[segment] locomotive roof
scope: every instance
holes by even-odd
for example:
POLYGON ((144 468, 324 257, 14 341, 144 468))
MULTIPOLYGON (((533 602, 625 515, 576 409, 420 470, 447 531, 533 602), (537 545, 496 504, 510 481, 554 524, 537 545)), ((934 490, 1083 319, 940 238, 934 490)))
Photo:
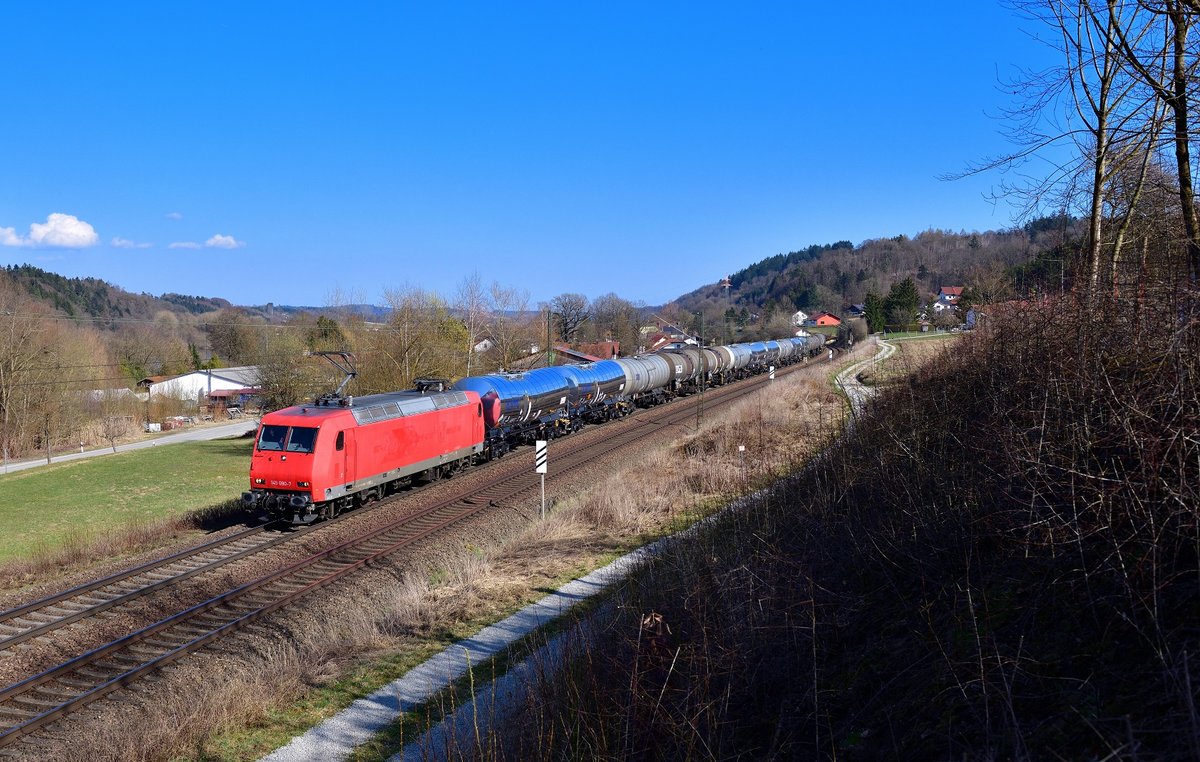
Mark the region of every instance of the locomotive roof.
POLYGON ((425 393, 412 390, 368 395, 345 400, 347 404, 331 401, 324 404, 310 403, 293 406, 269 415, 294 415, 301 414, 307 416, 329 417, 351 413, 358 424, 371 423, 468 404, 469 399, 463 391, 455 391, 436 393, 425 393))
POLYGON ((461 391, 454 391, 434 393, 424 393, 416 391, 403 391, 370 395, 356 399, 350 409, 359 425, 464 405, 469 402, 467 395, 461 391))

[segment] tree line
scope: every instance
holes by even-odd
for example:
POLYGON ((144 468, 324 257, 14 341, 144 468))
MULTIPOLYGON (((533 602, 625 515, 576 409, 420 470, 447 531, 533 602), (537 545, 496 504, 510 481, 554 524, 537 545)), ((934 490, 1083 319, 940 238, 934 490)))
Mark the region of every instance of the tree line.
MULTIPOLYGON (((194 405, 136 394, 138 382, 148 377, 177 375, 198 369, 256 365, 265 408, 283 407, 332 389, 340 381, 334 369, 313 354, 322 351, 349 351, 356 355, 358 376, 347 391, 362 394, 409 388, 418 377, 454 378, 522 367, 522 363, 542 361, 529 355, 563 343, 618 341, 624 354, 637 352, 648 310, 610 292, 593 300, 579 293, 563 293, 544 303, 532 304, 527 291, 470 275, 450 297, 417 286, 385 290, 379 319, 349 305, 333 304, 319 311, 265 313, 259 309, 229 306, 192 316, 162 309, 149 318, 74 320, 5 271, 0 271, 0 452, 5 460, 104 442, 111 443, 139 429, 141 422, 194 411, 194 405)), ((187 306, 199 307, 211 301, 179 297, 187 306)))

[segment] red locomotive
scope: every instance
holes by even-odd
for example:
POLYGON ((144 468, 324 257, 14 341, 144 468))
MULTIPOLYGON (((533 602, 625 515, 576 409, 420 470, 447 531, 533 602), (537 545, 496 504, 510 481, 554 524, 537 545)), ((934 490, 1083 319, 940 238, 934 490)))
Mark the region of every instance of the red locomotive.
POLYGON ((435 480, 471 463, 484 447, 484 414, 479 395, 470 391, 429 392, 407 391, 352 398, 335 395, 263 415, 250 467, 251 491, 242 494, 246 506, 263 508, 271 517, 291 519, 293 523, 309 523, 319 518, 329 518, 352 506, 383 496, 389 488, 415 477, 435 480))

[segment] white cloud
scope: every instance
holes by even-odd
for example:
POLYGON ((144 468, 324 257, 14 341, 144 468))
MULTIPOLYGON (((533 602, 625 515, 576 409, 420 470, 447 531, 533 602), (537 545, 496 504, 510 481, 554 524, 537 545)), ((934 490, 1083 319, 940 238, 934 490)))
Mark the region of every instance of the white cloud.
POLYGON ((165 216, 167 219, 174 220, 178 221, 183 219, 183 214, 177 211, 171 211, 173 212, 166 213, 165 216))
POLYGON ((239 248, 244 246, 245 242, 236 240, 234 237, 220 234, 216 234, 205 242, 205 246, 210 247, 230 249, 239 248))
POLYGON ((96 245, 100 239, 92 226, 72 215, 57 213, 49 214, 46 224, 31 223, 29 238, 34 246, 55 246, 67 248, 82 248, 96 245))
POLYGON ((119 237, 114 237, 111 242, 111 244, 114 248, 137 249, 144 249, 151 248, 154 244, 147 242, 139 242, 119 237))
POLYGON ((45 223, 31 223, 28 236, 18 235, 14 228, 0 228, 0 245, 9 246, 84 248, 96 245, 99 241, 99 237, 92 225, 83 221, 72 215, 60 213, 51 213, 45 223))
POLYGON ((188 241, 184 242, 173 242, 169 244, 168 248, 173 249, 200 249, 201 245, 195 242, 188 241))

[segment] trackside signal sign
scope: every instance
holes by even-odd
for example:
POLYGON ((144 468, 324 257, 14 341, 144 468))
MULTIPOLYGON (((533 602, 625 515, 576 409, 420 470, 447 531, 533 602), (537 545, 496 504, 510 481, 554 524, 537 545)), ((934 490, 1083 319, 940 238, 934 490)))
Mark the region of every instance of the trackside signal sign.
POLYGON ((545 440, 537 440, 535 444, 535 472, 541 474, 547 474, 548 454, 548 442, 545 440))

